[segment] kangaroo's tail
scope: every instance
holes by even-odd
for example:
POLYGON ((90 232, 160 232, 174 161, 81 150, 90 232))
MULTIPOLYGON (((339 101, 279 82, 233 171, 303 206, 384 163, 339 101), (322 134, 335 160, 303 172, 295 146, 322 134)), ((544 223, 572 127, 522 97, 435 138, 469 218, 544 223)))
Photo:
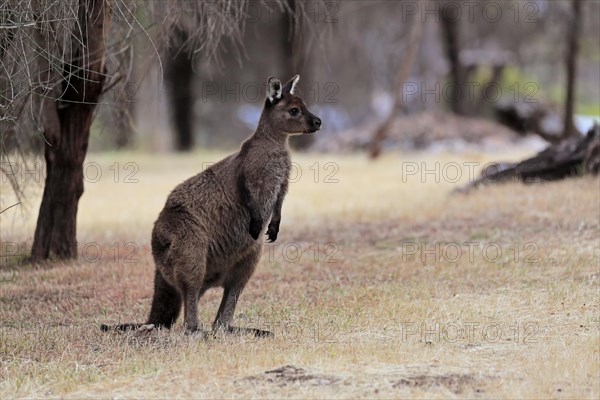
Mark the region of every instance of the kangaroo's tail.
POLYGON ((103 332, 116 331, 121 331, 138 330, 145 327, 149 330, 156 328, 165 328, 169 329, 176 321, 179 315, 181 309, 182 303, 181 297, 178 291, 166 281, 160 272, 157 269, 155 273, 154 290, 154 294, 150 314, 147 323, 131 323, 121 324, 114 326, 110 326, 103 323, 100 328, 103 332))
POLYGON ((154 294, 150 313, 147 324, 153 324, 158 327, 169 328, 175 323, 180 313, 182 305, 182 299, 180 293, 171 285, 166 281, 158 269, 155 271, 154 290, 154 294))

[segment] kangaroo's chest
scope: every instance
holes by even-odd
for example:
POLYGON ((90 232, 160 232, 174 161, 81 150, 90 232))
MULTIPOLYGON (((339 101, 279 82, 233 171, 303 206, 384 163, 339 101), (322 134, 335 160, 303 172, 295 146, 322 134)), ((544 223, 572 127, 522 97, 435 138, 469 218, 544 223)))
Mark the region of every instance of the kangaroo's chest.
POLYGON ((283 186, 289 179, 291 167, 291 162, 287 154, 279 154, 265 154, 263 160, 259 163, 254 163, 255 169, 249 173, 248 179, 250 180, 249 185, 256 199, 267 209, 273 206, 283 186))

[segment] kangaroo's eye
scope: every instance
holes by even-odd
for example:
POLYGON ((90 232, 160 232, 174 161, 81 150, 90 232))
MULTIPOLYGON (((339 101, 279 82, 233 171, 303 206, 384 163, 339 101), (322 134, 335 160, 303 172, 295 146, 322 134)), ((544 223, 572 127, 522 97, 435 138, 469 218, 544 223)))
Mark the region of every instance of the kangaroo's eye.
POLYGON ((289 110, 290 115, 295 117, 296 116, 300 113, 300 110, 297 108, 293 108, 289 110))

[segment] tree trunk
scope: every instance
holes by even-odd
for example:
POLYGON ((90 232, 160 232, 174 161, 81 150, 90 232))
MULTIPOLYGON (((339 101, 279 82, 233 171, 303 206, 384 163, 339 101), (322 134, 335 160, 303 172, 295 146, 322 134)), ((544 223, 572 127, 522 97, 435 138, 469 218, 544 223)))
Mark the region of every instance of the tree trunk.
POLYGON ((70 64, 64 66, 62 88, 53 91, 61 94, 59 98, 47 99, 43 102, 43 123, 45 139, 46 180, 32 247, 32 261, 47 260, 52 253, 59 259, 77 258, 76 231, 76 219, 79 199, 83 192, 83 163, 87 152, 90 130, 95 108, 101 96, 105 77, 105 35, 108 29, 108 22, 109 11, 102 0, 79 0, 78 19, 80 30, 74 32, 73 51, 70 64), (80 39, 83 45, 78 45, 80 39))
POLYGON ((193 67, 190 52, 182 47, 187 39, 187 35, 184 30, 175 27, 174 38, 174 44, 170 49, 165 72, 165 79, 169 89, 172 120, 175 136, 175 147, 177 151, 188 151, 192 149, 194 144, 193 135, 193 106, 194 102, 193 87, 194 76, 193 75, 193 67))
POLYGON ((581 18, 581 9, 583 1, 579 0, 572 0, 572 13, 568 31, 568 46, 566 58, 567 79, 566 86, 566 96, 564 120, 564 138, 579 134, 574 124, 573 118, 576 88, 577 58, 579 47, 579 42, 581 18))
POLYGON ((448 86, 448 97, 450 100, 450 105, 452 110, 455 114, 464 116, 468 114, 468 103, 464 100, 468 97, 463 94, 466 88, 467 70, 461 65, 460 58, 460 45, 459 24, 460 18, 452 14, 451 10, 456 8, 448 5, 442 2, 439 9, 444 45, 447 58, 450 64, 450 72, 452 86, 448 86))

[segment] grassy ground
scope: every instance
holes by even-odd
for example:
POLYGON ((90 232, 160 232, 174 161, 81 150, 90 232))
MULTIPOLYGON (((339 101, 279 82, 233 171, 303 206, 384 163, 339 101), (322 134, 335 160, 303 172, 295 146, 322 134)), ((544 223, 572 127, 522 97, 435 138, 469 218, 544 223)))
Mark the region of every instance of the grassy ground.
MULTIPOLYGON (((78 215, 79 261, 42 266, 12 265, 22 252, 14 244, 26 249, 30 245, 41 188, 34 182, 28 182, 29 202, 1 214, 3 264, 0 276, 0 397, 70 397, 305 398, 405 397, 428 398, 466 397, 595 398, 600 396, 599 179, 584 178, 555 183, 526 186, 515 183, 487 188, 465 195, 450 195, 458 170, 460 183, 489 160, 521 158, 522 154, 398 154, 371 163, 359 156, 296 156, 298 174, 284 205, 282 228, 277 244, 267 246, 258 270, 245 291, 237 308, 236 325, 270 328, 276 339, 258 340, 248 337, 218 337, 207 341, 183 335, 180 321, 172 332, 102 334, 98 324, 144 320, 152 293, 153 266, 149 246, 151 226, 172 187, 222 154, 197 153, 184 156, 144 156, 136 154, 103 154, 89 156, 88 180, 78 215), (95 183, 98 170, 103 176, 95 183)), ((201 300, 200 320, 209 326, 219 305, 221 290, 213 290, 201 300)), ((3 185, 3 208, 11 202, 3 185)))

